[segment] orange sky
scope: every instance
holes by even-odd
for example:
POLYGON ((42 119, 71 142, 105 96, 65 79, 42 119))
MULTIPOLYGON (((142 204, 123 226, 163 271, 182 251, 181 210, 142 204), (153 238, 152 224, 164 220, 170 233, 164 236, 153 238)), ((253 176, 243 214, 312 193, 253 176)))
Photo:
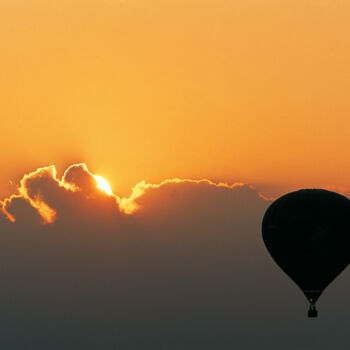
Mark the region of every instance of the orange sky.
POLYGON ((349 186, 350 166, 348 146, 350 135, 349 109, 350 71, 350 5, 347 1, 313 0, 282 1, 276 0, 215 1, 201 0, 62 0, 58 2, 42 0, 0 0, 0 30, 1 156, 0 193, 2 197, 11 193, 22 174, 55 163, 60 175, 71 163, 86 162, 90 170, 107 178, 116 193, 127 194, 133 185, 142 180, 158 183, 166 178, 206 178, 230 182, 244 181, 267 189, 276 188, 318 187, 329 185, 349 186))

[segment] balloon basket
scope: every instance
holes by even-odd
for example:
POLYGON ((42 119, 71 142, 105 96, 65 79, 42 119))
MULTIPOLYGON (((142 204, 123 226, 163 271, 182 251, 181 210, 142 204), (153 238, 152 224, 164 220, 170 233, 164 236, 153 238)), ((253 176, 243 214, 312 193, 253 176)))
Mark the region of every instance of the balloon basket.
POLYGON ((318 317, 318 313, 315 307, 316 306, 310 306, 309 310, 308 311, 308 317, 311 318, 316 318, 318 317))

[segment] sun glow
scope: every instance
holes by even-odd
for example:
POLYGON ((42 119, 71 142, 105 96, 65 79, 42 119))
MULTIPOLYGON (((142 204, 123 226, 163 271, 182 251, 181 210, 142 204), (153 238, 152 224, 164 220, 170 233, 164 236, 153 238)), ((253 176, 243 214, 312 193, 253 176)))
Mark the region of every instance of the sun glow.
POLYGON ((97 187, 102 191, 109 195, 112 195, 112 191, 110 186, 108 182, 102 177, 98 175, 93 175, 93 176, 97 183, 97 187))

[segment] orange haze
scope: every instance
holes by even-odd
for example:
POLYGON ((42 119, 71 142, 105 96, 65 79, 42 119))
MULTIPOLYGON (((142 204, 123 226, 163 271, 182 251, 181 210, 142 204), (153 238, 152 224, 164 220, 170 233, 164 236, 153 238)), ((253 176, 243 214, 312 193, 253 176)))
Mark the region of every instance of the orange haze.
POLYGON ((0 1, 0 60, 1 126, 0 193, 2 198, 13 192, 22 174, 55 161, 60 177, 66 166, 74 162, 87 162, 93 171, 106 178, 117 192, 128 196, 132 186, 142 180, 157 184, 167 178, 209 178, 218 181, 250 183, 262 188, 272 183, 282 188, 338 186, 348 187, 350 174, 349 150, 350 74, 350 5, 347 1, 313 0, 294 1, 260 0, 233 1, 195 0, 177 1, 145 0, 65 0, 59 1, 27 0, 0 1))

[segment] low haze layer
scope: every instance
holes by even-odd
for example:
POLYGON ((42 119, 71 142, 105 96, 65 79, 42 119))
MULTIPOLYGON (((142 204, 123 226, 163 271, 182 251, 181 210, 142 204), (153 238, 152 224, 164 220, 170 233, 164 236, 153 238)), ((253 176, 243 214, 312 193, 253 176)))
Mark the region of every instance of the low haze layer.
POLYGON ((271 201, 264 198, 249 186, 241 184, 231 186, 215 184, 209 181, 170 180, 158 185, 141 184, 134 189, 134 195, 127 199, 108 195, 98 189, 92 175, 83 163, 69 167, 61 179, 57 179, 54 166, 40 169, 23 177, 18 194, 4 201, 0 227, 0 275, 1 339, 5 349, 23 349, 29 344, 37 349, 60 349, 65 348, 88 349, 231 349, 235 347, 242 349, 264 348, 275 349, 317 348, 327 350, 336 343, 338 349, 348 348, 350 339, 347 334, 350 310, 344 302, 350 286, 347 270, 327 289, 319 303, 320 317, 317 321, 306 319, 307 303, 300 291, 275 265, 263 246, 260 231, 262 216, 271 201))

